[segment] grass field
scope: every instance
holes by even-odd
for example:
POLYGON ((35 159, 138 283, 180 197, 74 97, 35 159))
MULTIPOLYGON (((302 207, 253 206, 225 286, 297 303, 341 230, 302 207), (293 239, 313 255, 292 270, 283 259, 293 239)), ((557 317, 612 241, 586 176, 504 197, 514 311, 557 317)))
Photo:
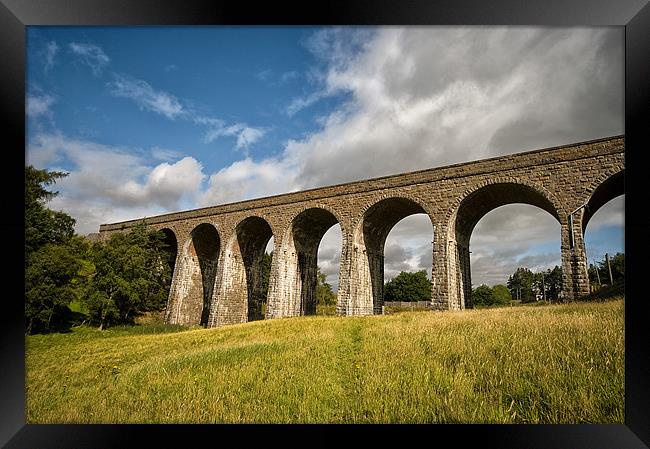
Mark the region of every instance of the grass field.
POLYGON ((386 316, 346 317, 315 316, 256 322, 213 329, 188 329, 177 326, 132 326, 102 331, 81 327, 68 334, 33 335, 26 338, 26 418, 28 423, 387 423, 624 423, 624 303, 622 298, 603 302, 560 305, 511 307, 453 312, 404 312, 386 316))

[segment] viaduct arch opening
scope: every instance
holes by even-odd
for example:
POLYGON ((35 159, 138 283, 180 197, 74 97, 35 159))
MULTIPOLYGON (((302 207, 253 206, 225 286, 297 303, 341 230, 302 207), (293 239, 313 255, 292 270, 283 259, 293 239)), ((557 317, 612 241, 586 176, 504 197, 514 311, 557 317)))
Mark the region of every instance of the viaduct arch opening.
POLYGON ((317 259, 317 266, 324 283, 328 285, 320 285, 322 281, 318 280, 317 293, 317 313, 320 315, 336 315, 336 308, 338 301, 338 292, 340 279, 342 247, 343 239, 341 226, 337 223, 328 229, 323 236, 318 246, 317 259))
POLYGON ((283 240, 282 248, 284 263, 283 272, 286 280, 283 284, 286 288, 284 301, 289 316, 316 314, 316 295, 318 263, 318 253, 319 245, 325 233, 339 222, 333 213, 320 207, 314 207, 303 211, 294 218, 283 240))
POLYGON ((561 220, 552 201, 542 193, 528 185, 511 182, 500 182, 483 186, 470 193, 461 202, 451 223, 449 236, 450 248, 449 271, 451 284, 450 300, 452 308, 460 309, 473 307, 471 296, 472 289, 470 251, 470 241, 472 233, 477 224, 487 213, 501 206, 520 203, 535 206, 548 212, 561 224, 561 220))
POLYGON ((183 271, 187 272, 184 282, 184 291, 179 301, 176 323, 192 325, 197 324, 206 326, 208 322, 210 306, 214 285, 220 249, 220 237, 215 227, 211 224, 203 223, 195 227, 192 231, 189 239, 185 246, 183 259, 184 267, 183 271))
POLYGON ((169 302, 169 298, 171 289, 178 251, 178 242, 175 234, 170 228, 164 228, 160 230, 163 237, 162 242, 164 246, 164 250, 166 257, 161 261, 169 268, 169 277, 167 285, 165 287, 168 300, 169 302))
POLYGON ((384 287, 382 303, 386 301, 431 301, 431 280, 433 261, 432 241, 433 227, 430 216, 420 213, 411 215, 399 221, 389 232, 384 245, 384 287), (426 272, 428 283, 428 294, 424 296, 424 289, 418 288, 417 293, 413 292, 405 297, 402 290, 388 287, 388 283, 402 272, 415 273, 423 270, 426 272))
POLYGON ((228 250, 229 260, 228 279, 226 283, 230 285, 228 303, 234 307, 241 310, 241 314, 245 321, 252 321, 264 319, 262 311, 262 306, 265 300, 266 294, 263 276, 263 261, 268 242, 273 236, 272 229, 265 219, 255 216, 251 216, 241 221, 236 227, 235 232, 229 244, 228 250))
POLYGON ((583 232, 585 232, 588 224, 591 219, 598 210, 610 201, 624 194, 624 177, 625 171, 623 170, 608 178, 597 187, 592 194, 584 210, 582 218, 582 226, 583 232))
POLYGON ((561 239, 561 225, 552 215, 536 206, 525 204, 509 204, 494 209, 481 218, 475 227, 470 238, 470 268, 472 289, 484 284, 492 287, 499 285, 511 287, 512 298, 527 301, 542 299, 549 301, 557 301, 562 288, 561 268, 562 264, 561 239), (508 285, 508 279, 520 269, 530 270, 534 276, 526 271, 519 272, 513 280, 512 285, 508 285))
POLYGON ((381 200, 366 210, 359 225, 355 231, 353 243, 359 279, 355 288, 359 289, 355 295, 357 304, 352 304, 351 314, 365 314, 370 310, 375 314, 382 314, 384 291, 384 253, 386 240, 390 232, 396 224, 406 217, 417 214, 426 214, 424 208, 413 200, 401 197, 394 197, 381 200))
MULTIPOLYGON (((585 255, 589 269, 590 292, 598 289, 600 285, 610 284, 609 269, 600 269, 602 275, 596 274, 597 268, 604 259, 607 252, 610 259, 618 252, 624 253, 624 170, 611 176, 596 187, 587 203, 582 218, 582 226, 585 244, 585 255)), ((614 269, 614 281, 617 282, 617 273, 614 269)))

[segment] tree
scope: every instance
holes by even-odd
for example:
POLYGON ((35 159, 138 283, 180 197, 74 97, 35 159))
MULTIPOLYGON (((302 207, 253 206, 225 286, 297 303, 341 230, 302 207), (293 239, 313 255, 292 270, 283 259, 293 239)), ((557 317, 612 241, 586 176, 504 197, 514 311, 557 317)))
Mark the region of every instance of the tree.
POLYGON ((562 290, 562 286, 563 276, 561 267, 556 266, 551 270, 547 270, 545 273, 545 277, 544 281, 546 288, 547 300, 551 301, 555 301, 560 298, 560 294, 562 290))
POLYGON ((332 305, 336 304, 337 298, 336 294, 334 293, 330 284, 326 282, 326 275, 320 271, 320 267, 317 267, 317 279, 316 296, 316 300, 317 304, 324 305, 332 305))
POLYGON ((384 285, 384 301, 427 301, 431 299, 431 283, 427 276, 426 271, 422 270, 414 273, 406 272, 402 272, 384 285))
POLYGON ((618 281, 624 281, 625 277, 625 268, 624 253, 616 253, 610 260, 610 264, 612 272, 614 283, 618 281))
MULTIPOLYGON (((25 166, 25 246, 26 256, 37 250, 48 243, 57 244, 63 244, 74 235, 74 228, 75 220, 70 216, 60 211, 53 211, 45 207, 45 204, 59 193, 50 191, 45 187, 55 183, 57 179, 65 177, 68 173, 58 172, 50 172, 46 170, 38 170, 31 166, 25 166)), ((26 257, 26 264, 29 258, 26 257)))
POLYGON ((67 306, 75 297, 77 292, 72 284, 77 278, 80 267, 80 247, 77 240, 73 240, 75 219, 61 211, 52 211, 44 205, 59 193, 46 188, 55 183, 57 179, 65 177, 67 173, 38 170, 31 166, 25 166, 25 311, 27 322, 27 333, 49 331, 53 324, 61 324, 69 310, 67 306))
POLYGON ((160 310, 166 305, 172 273, 170 268, 163 233, 148 230, 141 224, 136 226, 128 233, 119 233, 112 235, 108 241, 95 243, 90 251, 92 260, 95 266, 95 272, 90 283, 86 300, 92 322, 102 329, 106 326, 119 323, 130 323, 136 314, 150 310, 160 310))
POLYGON ((531 270, 527 268, 519 267, 513 275, 508 278, 507 287, 514 299, 519 298, 523 302, 530 302, 535 300, 535 297, 533 293, 533 286, 534 276, 531 270))
POLYGON ((71 282, 75 277, 81 267, 78 258, 68 246, 64 245, 47 243, 29 255, 25 275, 25 290, 26 303, 25 310, 27 322, 27 333, 49 331, 52 324, 61 322, 69 311, 68 305, 75 297, 75 291, 71 282))
MULTIPOLYGON (((593 285, 599 285, 599 279, 600 281, 600 285, 610 285, 609 267, 608 269, 606 258, 604 256, 603 259, 595 263, 597 264, 590 264, 588 271, 590 283, 593 285)), ((625 278, 624 253, 617 253, 609 259, 613 281, 614 284, 618 284, 623 282, 625 278)))
POLYGON ((494 305, 502 305, 509 304, 511 300, 511 293, 505 285, 496 285, 491 287, 484 284, 472 290, 472 300, 475 305, 489 306, 494 305))
POLYGON ((506 286, 501 284, 492 286, 492 290, 493 304, 497 304, 504 305, 510 304, 512 297, 510 292, 506 286))
POLYGON ((482 305, 487 306, 493 304, 493 293, 491 288, 484 284, 472 290, 472 302, 476 305, 482 305))

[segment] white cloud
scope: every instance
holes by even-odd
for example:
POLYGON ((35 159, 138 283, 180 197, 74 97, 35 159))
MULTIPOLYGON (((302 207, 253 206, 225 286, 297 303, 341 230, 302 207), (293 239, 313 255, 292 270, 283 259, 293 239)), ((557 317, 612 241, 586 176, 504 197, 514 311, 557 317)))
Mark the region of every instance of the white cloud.
MULTIPOLYGON (((300 170, 295 179, 301 189, 397 173, 619 134, 623 132, 622 82, 623 66, 621 30, 599 28, 546 29, 538 28, 380 28, 377 32, 330 29, 315 34, 307 45, 321 62, 311 78, 318 86, 312 93, 293 100, 286 112, 291 115, 330 95, 346 93, 350 99, 321 120, 322 129, 301 140, 289 140, 283 156, 291 159, 300 170)), ((545 212, 531 207, 528 211, 501 210, 478 225, 471 242, 477 250, 472 256, 474 282, 504 282, 520 263, 541 269, 559 263, 559 249, 544 251, 559 240, 559 225, 545 212)), ((421 228, 403 232, 395 244, 389 238, 386 255, 386 279, 408 266, 413 270, 431 267, 430 245, 416 243, 430 240, 430 224, 424 220, 421 228)), ((622 211, 604 214, 610 217, 605 222, 621 226, 622 211)), ((590 227, 602 226, 600 218, 595 217, 590 227)))
POLYGON ((590 232, 594 232, 608 226, 618 226, 624 222, 625 212, 625 196, 620 196, 611 200, 596 211, 589 221, 585 233, 590 232))
POLYGON ((300 74, 296 71, 289 71, 282 73, 280 77, 280 82, 285 84, 300 77, 300 74))
POLYGON ((173 119, 186 113, 182 105, 178 99, 167 92, 156 90, 150 86, 147 82, 127 76, 115 74, 113 81, 107 83, 111 94, 117 97, 122 97, 132 99, 142 110, 146 110, 163 115, 169 119, 173 119))
POLYGON ((28 95, 27 98, 26 112, 28 116, 33 118, 44 115, 48 115, 51 113, 50 108, 56 101, 56 98, 51 95, 45 94, 40 96, 32 95, 28 95))
POLYGON ((256 128, 243 123, 228 124, 221 119, 197 114, 193 109, 186 108, 178 98, 167 92, 155 89, 145 81, 124 75, 114 74, 113 80, 107 84, 111 94, 117 97, 129 98, 137 104, 142 110, 146 110, 160 114, 171 120, 178 118, 183 118, 197 124, 206 126, 207 130, 203 138, 203 143, 210 143, 220 137, 229 136, 237 136, 235 149, 244 150, 246 155, 249 147, 261 139, 268 130, 264 128, 256 128))
POLYGON ((512 204, 495 209, 484 216, 479 222, 474 230, 470 241, 472 278, 472 285, 477 286, 483 284, 491 285, 498 284, 505 284, 509 276, 513 274, 518 267, 525 267, 535 271, 540 271, 557 265, 561 266, 560 237, 560 223, 547 212, 534 206, 521 204, 512 204))
POLYGON ((98 231, 99 224, 154 215, 195 206, 205 176, 201 164, 190 156, 172 163, 165 162, 154 166, 149 165, 141 158, 133 154, 133 149, 104 145, 89 141, 69 138, 61 134, 38 134, 30 143, 27 154, 28 163, 38 167, 54 169, 65 160, 70 175, 56 183, 60 194, 47 206, 57 210, 63 210, 73 216, 77 221, 76 231, 83 234, 98 231))
POLYGON ((99 46, 88 43, 77 43, 73 42, 69 44, 70 51, 81 57, 83 62, 89 66, 95 76, 100 76, 105 66, 109 64, 110 59, 99 46))
POLYGON ((164 148, 157 147, 153 147, 150 151, 153 158, 157 160, 167 161, 167 162, 175 160, 180 159, 183 153, 177 151, 164 148))
POLYGON ((381 27, 365 45, 351 45, 335 40, 339 35, 349 39, 349 31, 323 33, 312 46, 320 57, 327 61, 321 88, 309 96, 295 100, 288 111, 294 112, 325 95, 347 92, 353 99, 333 113, 322 129, 303 140, 291 142, 286 150, 304 160, 299 179, 309 180, 309 187, 396 173, 610 135, 622 132, 622 94, 622 34, 618 30, 592 29, 420 28, 406 29, 381 27), (361 48, 361 52, 353 52, 348 48, 361 48), (585 113, 585 102, 590 110, 585 113))
POLYGON ((55 62, 55 58, 60 48, 55 41, 51 41, 46 44, 45 62, 44 71, 47 72, 53 67, 55 62))
POLYGON ((201 195, 200 205, 208 206, 246 199, 263 197, 298 190, 296 182, 290 173, 295 173, 296 169, 291 161, 287 159, 280 160, 271 158, 256 162, 249 158, 238 161, 210 176, 207 190, 201 195))
POLYGON ((232 125, 227 125, 223 120, 207 117, 196 117, 194 121, 208 126, 208 130, 203 139, 203 143, 210 143, 220 137, 227 136, 237 136, 235 149, 244 150, 245 154, 248 155, 247 151, 251 145, 260 140, 266 133, 268 129, 251 127, 243 123, 236 123, 232 125))
MULTIPOLYGON (((320 129, 304 138, 289 140, 279 156, 257 161, 247 156, 209 176, 206 190, 179 182, 182 173, 201 177, 197 161, 158 165, 165 182, 156 182, 155 167, 148 167, 140 161, 131 166, 127 179, 118 175, 109 187, 120 210, 136 211, 147 200, 161 208, 171 206, 151 192, 158 188, 187 193, 194 190, 198 206, 214 205, 308 188, 432 167, 623 133, 623 32, 619 29, 608 28, 426 27, 385 27, 377 29, 329 28, 315 33, 305 44, 317 58, 317 64, 305 75, 312 90, 293 100, 285 111, 291 116, 328 96, 344 94, 345 102, 318 121, 320 129)), ((504 209, 486 217, 477 227, 472 238, 472 270, 474 283, 505 282, 518 263, 552 264, 558 259, 551 247, 560 234, 546 212, 509 213, 504 209)), ((142 107, 172 119, 180 116, 206 128, 205 143, 224 136, 236 138, 236 148, 245 149, 260 139, 266 130, 243 123, 231 123, 187 111, 178 99, 137 80, 121 90, 142 107)), ((412 270, 431 267, 430 222, 408 223, 405 230, 396 229, 397 240, 389 241, 386 249, 387 279, 404 266, 412 270)), ((328 282, 334 271, 335 252, 325 244, 328 282)), ((37 157, 53 160, 61 154, 43 147, 37 157)), ((599 227, 596 216, 589 227, 599 227)))
POLYGON ((294 98, 291 102, 286 108, 287 115, 291 117, 301 110, 306 108, 310 106, 328 95, 328 93, 324 91, 317 91, 306 96, 294 98))

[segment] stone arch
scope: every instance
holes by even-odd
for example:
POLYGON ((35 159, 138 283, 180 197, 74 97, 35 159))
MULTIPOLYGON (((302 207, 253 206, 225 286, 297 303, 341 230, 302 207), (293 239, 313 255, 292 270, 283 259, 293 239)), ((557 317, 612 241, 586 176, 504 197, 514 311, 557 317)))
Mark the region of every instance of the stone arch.
POLYGON ((420 197, 404 192, 398 193, 387 193, 376 196, 378 197, 373 197, 372 201, 368 202, 360 208, 356 215, 355 220, 356 225, 354 228, 355 232, 357 230, 360 222, 370 209, 385 200, 397 199, 408 200, 417 205, 427 214, 431 217, 434 217, 436 211, 432 208, 430 204, 424 201, 420 197))
POLYGON ((173 276, 175 266, 178 253, 178 240, 174 231, 174 230, 168 227, 164 227, 160 229, 164 237, 163 241, 167 248, 167 251, 169 255, 168 263, 170 267, 172 275, 173 276))
POLYGON ((535 206, 546 211, 562 224, 564 209, 555 196, 542 187, 528 181, 515 178, 497 178, 484 181, 474 185, 463 193, 454 203, 448 214, 447 222, 448 260, 450 307, 454 309, 471 308, 471 271, 469 251, 470 238, 477 223, 489 212, 504 205, 520 203, 535 206))
POLYGON ((173 323, 191 325, 199 324, 205 326, 208 322, 210 305, 216 274, 217 265, 221 248, 221 240, 217 229, 213 223, 199 223, 191 232, 183 247, 179 270, 180 276, 182 280, 175 293, 178 297, 176 301, 176 309, 171 321, 173 323))
POLYGON ((273 236, 272 227, 266 219, 256 215, 252 215, 244 218, 237 224, 227 243, 226 250, 226 269, 224 273, 224 281, 229 288, 228 299, 229 307, 241 310, 242 321, 253 321, 263 319, 262 308, 263 301, 262 262, 267 243, 273 236))
POLYGON ((563 203, 552 193, 543 187, 527 180, 510 177, 499 177, 482 181, 473 185, 451 203, 444 220, 448 225, 449 230, 456 230, 458 214, 462 206, 468 204, 468 200, 480 198, 477 196, 491 191, 494 197, 490 203, 485 203, 473 212, 479 217, 471 224, 472 219, 468 223, 471 227, 470 232, 483 215, 490 211, 503 205, 517 203, 531 204, 545 210, 562 223, 562 215, 565 210, 563 203))
POLYGON ((618 170, 608 172, 602 175, 589 186, 590 196, 582 213, 581 220, 581 225, 583 233, 585 232, 588 222, 601 207, 611 200, 619 196, 624 194, 624 182, 625 170, 621 168, 618 170))
POLYGON ((433 214, 419 200, 408 195, 382 195, 379 199, 370 204, 362 210, 352 235, 352 252, 351 256, 359 278, 350 288, 355 290, 351 296, 353 304, 350 304, 349 314, 381 313, 383 304, 384 264, 384 248, 387 237, 393 227, 400 221, 408 216, 420 213, 428 214, 430 221, 433 214))
POLYGON ((343 242, 345 242, 345 234, 342 223, 336 212, 325 206, 319 204, 303 208, 294 215, 284 233, 279 248, 283 263, 278 272, 283 279, 282 286, 279 291, 283 302, 281 316, 309 315, 316 313, 317 256, 319 245, 323 236, 333 225, 340 224, 343 242))
POLYGON ((178 257, 178 240, 174 231, 174 230, 168 227, 164 227, 158 230, 163 234, 163 242, 167 256, 163 261, 169 268, 171 274, 167 291, 167 308, 171 303, 171 299, 175 273, 175 269, 178 257))

